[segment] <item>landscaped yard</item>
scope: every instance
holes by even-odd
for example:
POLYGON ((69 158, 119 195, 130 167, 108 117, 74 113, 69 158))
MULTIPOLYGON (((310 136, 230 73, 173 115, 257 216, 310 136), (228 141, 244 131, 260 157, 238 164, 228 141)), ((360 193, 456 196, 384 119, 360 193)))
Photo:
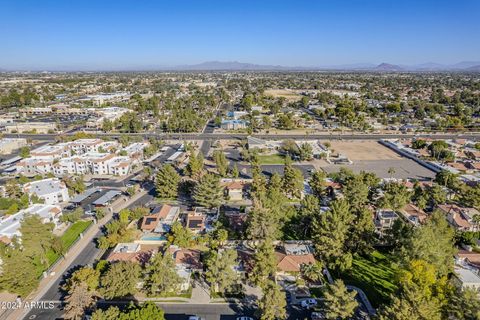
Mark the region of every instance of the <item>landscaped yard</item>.
MULTIPOLYGON (((71 225, 60 238, 66 251, 70 248, 70 247, 78 237, 92 222, 91 220, 86 221, 80 220, 71 225)), ((54 263, 58 259, 59 255, 55 253, 50 249, 47 253, 47 257, 50 265, 54 263)))
POLYGON ((364 290, 373 306, 377 307, 381 304, 389 299, 390 294, 394 293, 397 288, 393 281, 396 270, 389 256, 376 251, 375 251, 367 257, 355 256, 351 270, 341 276, 345 283, 356 286, 364 290))
POLYGON ((285 159, 283 155, 277 154, 273 154, 271 155, 258 155, 258 159, 260 164, 263 165, 282 164, 286 163, 285 162, 285 159))

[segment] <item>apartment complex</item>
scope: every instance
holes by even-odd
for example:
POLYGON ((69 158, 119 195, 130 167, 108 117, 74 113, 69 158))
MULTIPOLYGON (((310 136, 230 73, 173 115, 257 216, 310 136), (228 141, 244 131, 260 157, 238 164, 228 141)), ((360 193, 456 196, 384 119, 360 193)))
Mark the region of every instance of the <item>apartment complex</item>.
POLYGON ((119 156, 116 152, 119 148, 118 142, 114 141, 104 141, 100 139, 79 139, 74 141, 43 146, 32 151, 30 157, 21 161, 18 165, 18 170, 24 174, 29 175, 53 173, 58 176, 69 174, 76 174, 81 175, 85 174, 106 175, 125 175, 129 173, 133 164, 143 155, 143 149, 148 145, 145 143, 135 143, 121 150, 126 150, 126 156, 119 156))

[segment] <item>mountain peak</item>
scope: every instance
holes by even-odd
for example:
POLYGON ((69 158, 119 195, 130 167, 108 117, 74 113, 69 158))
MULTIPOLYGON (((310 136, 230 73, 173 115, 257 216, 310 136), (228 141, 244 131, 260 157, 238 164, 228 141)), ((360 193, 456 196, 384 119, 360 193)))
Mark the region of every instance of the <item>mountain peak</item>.
POLYGON ((388 63, 383 62, 374 68, 374 70, 381 71, 401 71, 405 69, 401 67, 400 66, 388 63))

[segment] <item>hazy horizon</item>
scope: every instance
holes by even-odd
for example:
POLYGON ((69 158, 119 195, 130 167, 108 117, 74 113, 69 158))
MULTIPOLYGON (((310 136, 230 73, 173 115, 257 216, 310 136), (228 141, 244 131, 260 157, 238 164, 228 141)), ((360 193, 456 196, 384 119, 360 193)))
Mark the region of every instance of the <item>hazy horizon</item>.
POLYGON ((400 65, 416 65, 425 63, 454 64, 464 61, 480 61, 480 31, 480 27, 476 21, 480 11, 480 2, 467 0, 460 3, 449 1, 406 1, 391 3, 384 1, 304 1, 234 1, 230 2, 212 1, 203 2, 189 1, 170 3, 159 2, 99 1, 64 2, 60 1, 9 1, 2 1, 0 8, 4 14, 0 22, 2 47, 0 54, 0 68, 10 70, 104 70, 169 68, 182 65, 191 65, 212 61, 233 61, 263 65, 279 65, 289 67, 324 67, 355 64, 368 64, 377 65, 383 62, 400 65))

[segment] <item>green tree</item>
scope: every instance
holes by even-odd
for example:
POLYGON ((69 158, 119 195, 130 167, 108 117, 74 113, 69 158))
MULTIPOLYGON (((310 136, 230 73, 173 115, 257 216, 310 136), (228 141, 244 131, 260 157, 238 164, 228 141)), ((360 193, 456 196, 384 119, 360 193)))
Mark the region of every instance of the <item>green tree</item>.
POLYGON ((100 281, 101 286, 100 291, 106 299, 110 299, 124 297, 135 294, 137 290, 136 286, 139 280, 141 269, 137 263, 131 262, 121 261, 110 265, 109 269, 101 276, 100 281))
POLYGON ((92 320, 165 320, 164 311, 153 302, 146 302, 140 305, 136 305, 132 303, 128 306, 126 310, 120 311, 118 307, 114 306, 109 307, 107 310, 97 309, 92 315, 92 320))
POLYGON ((156 191, 159 197, 164 198, 176 198, 178 194, 178 188, 180 181, 180 176, 172 166, 167 164, 160 168, 156 176, 155 183, 156 191))
POLYGON ((384 187, 384 196, 380 199, 379 203, 381 207, 385 208, 389 208, 395 210, 399 210, 404 207, 408 203, 409 203, 411 199, 411 195, 406 186, 402 184, 395 182, 388 182, 384 187))
POLYGON ((301 194, 303 190, 303 181, 304 179, 302 173, 299 169, 293 168, 292 163, 290 157, 287 156, 285 162, 283 181, 283 186, 286 194, 292 197, 300 198, 301 194))
POLYGON ((30 155, 30 148, 26 146, 21 148, 20 148, 19 152, 19 156, 23 158, 28 158, 30 155))
POLYGON ((86 309, 90 307, 93 303, 93 298, 92 294, 88 289, 87 285, 82 283, 79 284, 75 283, 71 288, 68 294, 65 299, 64 316, 65 319, 72 319, 76 320, 78 319, 82 319, 86 309))
POLYGON ((99 286, 100 276, 100 271, 92 268, 88 266, 85 266, 75 271, 67 281, 64 287, 66 291, 70 291, 77 285, 85 285, 90 292, 96 292, 99 286))
POLYGON ((54 227, 53 223, 48 223, 44 224, 38 215, 25 215, 21 223, 19 230, 22 235, 22 244, 25 253, 34 259, 37 257, 42 265, 46 265, 48 261, 46 254, 51 247, 54 236, 52 232, 54 227))
POLYGON ((351 268, 352 256, 346 249, 346 243, 349 232, 349 228, 354 218, 350 211, 348 203, 343 199, 333 201, 330 206, 330 209, 318 217, 313 223, 313 240, 317 251, 327 264, 327 267, 341 270, 345 270, 351 268))
POLYGON ((299 157, 301 161, 304 161, 313 159, 313 150, 312 146, 308 143, 304 143, 300 146, 299 151, 299 157))
POLYGON ((300 207, 298 211, 298 221, 296 221, 296 228, 305 240, 311 238, 312 223, 315 218, 320 212, 320 205, 319 201, 317 197, 312 195, 307 195, 301 200, 300 207))
POLYGON ((312 264, 305 264, 301 265, 301 273, 303 277, 311 281, 316 282, 323 278, 323 267, 322 263, 317 261, 316 263, 312 264))
POLYGON ((188 248, 192 246, 192 243, 194 239, 193 234, 188 228, 184 227, 183 226, 180 222, 177 221, 172 224, 171 231, 171 236, 169 237, 169 241, 173 244, 182 248, 188 248))
POLYGON ((353 212, 354 217, 352 225, 350 231, 350 235, 348 238, 347 245, 351 252, 360 253, 366 254, 371 251, 376 239, 375 236, 375 226, 372 218, 373 214, 372 214, 371 210, 366 207, 361 207, 353 212))
POLYGON ((369 188, 368 184, 364 182, 362 175, 353 175, 353 176, 345 180, 343 188, 343 192, 347 200, 351 207, 356 208, 365 205, 368 201, 369 192, 369 188))
POLYGON ((195 186, 194 190, 193 197, 198 204, 205 207, 212 208, 217 207, 221 205, 223 201, 223 190, 220 184, 219 178, 213 174, 205 174, 198 182, 195 186))
POLYGON ((440 212, 435 211, 425 224, 415 229, 412 235, 407 241, 402 250, 402 260, 407 266, 413 260, 423 260, 432 265, 440 276, 445 276, 453 270, 453 262, 452 258, 456 251, 454 247, 454 231, 449 225, 444 216, 440 212))
POLYGON ((273 320, 286 319, 287 316, 286 311, 286 301, 285 294, 281 291, 280 287, 276 283, 272 281, 268 281, 263 290, 264 294, 258 303, 259 311, 261 320, 273 320))
POLYGON ((214 150, 213 156, 218 172, 220 176, 224 177, 227 175, 228 167, 228 161, 225 155, 222 151, 216 150, 215 152, 214 150))
POLYGON ((476 320, 480 319, 480 301, 478 297, 478 293, 475 289, 465 288, 467 289, 460 290, 452 295, 451 302, 449 306, 448 314, 454 319, 461 320, 476 320))
POLYGON ((326 319, 332 320, 341 319, 346 319, 352 316, 358 306, 358 302, 356 301, 355 297, 357 293, 356 291, 349 292, 341 279, 336 279, 333 284, 330 284, 324 294, 324 301, 325 305, 326 319))
POLYGON ((436 275, 437 273, 434 266, 422 260, 412 260, 405 269, 401 270, 399 274, 399 292, 392 296, 392 303, 383 307, 380 311, 380 319, 399 319, 397 320, 416 319, 422 320, 433 319, 438 320, 442 319, 441 310, 442 300, 444 300, 444 292, 446 284, 446 277, 439 279, 436 275))
POLYGON ((271 240, 265 240, 260 243, 255 250, 253 268, 251 272, 251 279, 257 286, 264 287, 270 279, 274 277, 275 275, 277 263, 276 257, 274 249, 274 245, 271 240))
POLYGON ((4 248, 1 258, 2 261, 0 279, 0 289, 8 292, 17 294, 24 297, 37 288, 39 282, 37 269, 34 262, 31 257, 26 255, 25 252, 18 250, 20 249, 8 246, 4 248))
POLYGON ((231 170, 231 174, 232 178, 238 178, 239 176, 239 171, 236 163, 235 163, 232 168, 231 170))
POLYGON ((189 161, 185 169, 186 170, 186 174, 192 178, 193 179, 197 180, 201 177, 203 173, 204 163, 204 159, 202 154, 200 153, 199 152, 197 156, 192 150, 189 154, 189 161))
POLYGON ((316 170, 312 175, 309 182, 309 185, 316 196, 320 197, 324 194, 326 187, 326 181, 325 181, 327 177, 324 171, 320 170, 316 170))
POLYGON ((279 217, 274 214, 271 209, 264 206, 260 199, 256 199, 252 210, 249 216, 247 231, 247 236, 249 239, 258 241, 261 240, 273 240, 277 239, 280 233, 279 217))
POLYGON ((207 280, 211 285, 214 291, 224 293, 229 291, 237 282, 238 276, 236 272, 232 267, 236 265, 237 253, 234 249, 228 249, 221 251, 212 251, 206 261, 206 271, 205 275, 207 280))
POLYGON ((175 262, 172 256, 168 251, 163 254, 157 254, 151 259, 146 267, 146 272, 144 284, 144 290, 150 295, 154 295, 161 293, 176 292, 178 289, 181 282, 180 276, 177 273, 175 267, 175 262))

